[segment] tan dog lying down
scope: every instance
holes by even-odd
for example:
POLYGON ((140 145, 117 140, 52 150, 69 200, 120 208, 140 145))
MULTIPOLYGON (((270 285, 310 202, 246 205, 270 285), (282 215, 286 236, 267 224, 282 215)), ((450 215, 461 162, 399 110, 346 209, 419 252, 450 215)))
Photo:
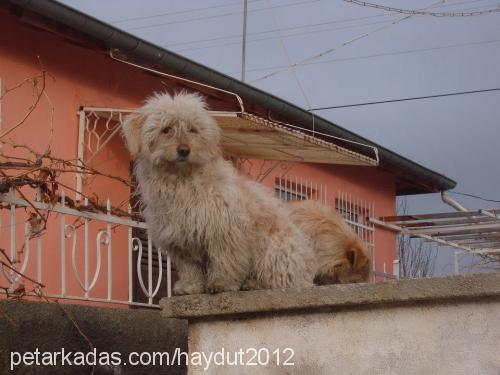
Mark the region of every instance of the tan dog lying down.
POLYGON ((362 241, 345 221, 342 216, 333 209, 314 201, 309 200, 305 201, 292 201, 287 204, 291 212, 291 219, 301 230, 305 234, 311 239, 318 264, 314 282, 318 284, 347 283, 364 282, 368 281, 370 273, 370 259, 367 251, 362 241))

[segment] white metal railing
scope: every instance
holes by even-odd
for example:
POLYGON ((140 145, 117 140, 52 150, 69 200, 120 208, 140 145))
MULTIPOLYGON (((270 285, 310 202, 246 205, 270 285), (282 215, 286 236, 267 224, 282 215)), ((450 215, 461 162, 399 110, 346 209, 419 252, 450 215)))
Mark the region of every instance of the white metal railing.
POLYGON ((154 297, 163 296, 171 296, 172 286, 171 262, 168 254, 159 249, 154 249, 145 223, 111 214, 111 201, 107 200, 107 214, 67 207, 64 192, 61 196, 61 203, 53 204, 44 203, 37 199, 30 201, 17 197, 13 190, 8 194, 0 194, 0 200, 4 208, 0 213, 0 243, 2 248, 8 248, 9 263, 16 271, 0 266, 0 286, 7 282, 9 292, 14 291, 21 284, 22 274, 42 284, 51 279, 44 290, 46 296, 50 297, 142 306, 159 307, 154 297), (35 209, 44 215, 49 212, 47 228, 41 233, 39 226, 30 221, 26 211, 35 209), (147 249, 144 249, 142 239, 134 235, 134 230, 143 231, 147 237, 147 249), (145 276, 142 267, 144 260, 144 251, 147 255, 145 276), (126 253, 127 267, 123 267, 124 252, 126 253), (36 249, 36 255, 30 251, 33 245, 36 249), (24 227, 21 234, 19 230, 20 226, 24 227), (7 219, 9 224, 3 222, 7 219), (56 260, 59 266, 55 266, 56 260))
POLYGON ((327 188, 325 184, 320 184, 309 179, 297 176, 287 175, 280 175, 276 177, 275 188, 276 196, 280 199, 285 201, 296 200, 305 200, 309 199, 317 201, 327 205, 327 188))
MULTIPOLYGON (((172 265, 168 253, 154 248, 145 223, 111 214, 111 201, 107 200, 107 213, 69 207, 62 192, 60 203, 50 204, 40 201, 38 193, 36 200, 28 201, 17 196, 13 190, 9 194, 0 194, 0 201, 3 207, 0 211, 0 248, 8 249, 9 262, 16 271, 0 266, 0 286, 7 282, 9 291, 14 291, 21 283, 22 274, 46 286, 45 293, 48 297, 153 307, 159 307, 157 300, 160 295, 170 297, 172 293, 172 265), (40 233, 40 223, 34 224, 26 212, 34 209, 43 214, 48 214, 48 224, 46 229, 40 233), (138 231, 144 232, 144 236, 140 237, 138 231)), ((335 199, 335 208, 369 248, 373 261, 373 275, 386 278, 394 277, 386 272, 386 264, 381 271, 375 268, 375 228, 372 222, 374 211, 373 203, 355 198, 339 190, 335 199)), ((280 176, 276 189, 278 196, 286 201, 293 193, 293 199, 313 199, 327 203, 326 186, 290 176, 280 176)), ((86 200, 84 206, 89 206, 86 200)))

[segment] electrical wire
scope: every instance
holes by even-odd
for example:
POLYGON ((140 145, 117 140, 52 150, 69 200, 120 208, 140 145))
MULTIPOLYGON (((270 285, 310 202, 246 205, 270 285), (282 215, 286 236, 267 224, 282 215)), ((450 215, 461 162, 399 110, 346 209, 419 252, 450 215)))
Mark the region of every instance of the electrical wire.
MULTIPOLYGON (((281 37, 286 39, 287 38, 325 32, 341 30, 356 28, 375 25, 386 24, 392 20, 386 20, 384 21, 380 21, 361 24, 355 25, 350 25, 331 28, 319 30, 313 30, 299 33, 289 34, 282 35, 281 37)), ((194 47, 174 50, 179 53, 183 52, 199 50, 226 46, 233 45, 237 45, 241 44, 241 41, 232 42, 199 47, 194 47)), ((247 41, 247 43, 253 43, 265 41, 270 40, 279 39, 279 36, 268 36, 270 37, 257 38, 247 41)))
MULTIPOLYGON (((357 36, 349 40, 329 49, 295 63, 289 65, 285 68, 276 70, 256 79, 250 82, 253 83, 263 80, 267 79, 290 69, 293 67, 318 59, 326 55, 336 51, 341 48, 351 44, 357 41, 365 38, 375 33, 382 31, 403 21, 413 17, 413 15, 406 15, 406 16, 399 18, 388 25, 384 25, 371 31, 357 36)), ((445 0, 441 0, 428 6, 425 9, 433 8, 439 5, 444 3, 445 0)))
MULTIPOLYGON (((145 16, 141 16, 110 21, 109 22, 113 24, 126 22, 139 20, 156 18, 173 15, 183 14, 201 11, 212 9, 216 9, 231 6, 241 6, 240 2, 230 2, 232 3, 227 3, 211 6, 199 8, 195 8, 177 11, 163 13, 145 16)), ((248 3, 252 3, 264 1, 265 0, 249 0, 248 3)))
POLYGON ((468 193, 459 192, 455 191, 447 191, 450 193, 458 195, 465 196, 478 199, 483 201, 496 203, 500 203, 500 200, 493 199, 489 199, 485 198, 475 195, 468 193))
MULTIPOLYGON (((293 68, 292 67, 291 71, 302 95, 304 97, 307 108, 311 107, 309 99, 302 84, 298 75, 295 69, 293 68)), ((282 37, 280 32, 278 31, 277 33, 285 56, 289 64, 292 62, 287 48, 282 37)), ((277 21, 274 13, 272 9, 270 11, 274 26, 277 28, 277 21)), ((271 0, 267 0, 269 5, 271 6, 272 5, 271 0)))
MULTIPOLYGON (((129 28, 125 28, 125 30, 129 31, 146 29, 175 24, 190 22, 198 21, 202 20, 218 18, 232 15, 236 15, 243 14, 243 11, 234 11, 226 13, 207 16, 198 17, 185 20, 178 20, 148 25, 133 27, 129 28)), ((288 4, 277 5, 271 8, 261 8, 248 10, 248 13, 256 12, 271 9, 282 8, 294 6, 298 5, 309 4, 321 1, 319 0, 306 0, 288 4)))
MULTIPOLYGON (((317 23, 294 26, 272 29, 267 30, 263 31, 251 32, 246 35, 251 36, 266 34, 272 34, 278 32, 286 31, 290 31, 307 28, 327 25, 340 23, 344 23, 363 20, 377 18, 390 17, 392 14, 383 14, 381 15, 376 15, 360 17, 349 18, 322 22, 317 23)), ((235 35, 215 37, 211 38, 194 40, 182 42, 170 43, 162 46, 168 48, 181 45, 194 44, 215 41, 222 40, 233 39, 237 38, 241 40, 243 34, 235 34, 235 35)))
MULTIPOLYGON (((389 13, 387 14, 375 15, 342 19, 302 25, 286 27, 282 28, 248 33, 247 35, 251 36, 274 33, 278 31, 290 31, 313 27, 334 24, 338 24, 376 18, 387 18, 398 13, 389 13)), ((242 36, 240 33, 236 35, 223 36, 204 39, 200 39, 182 42, 171 43, 162 45, 162 47, 169 48, 181 45, 198 44, 213 41, 232 39, 238 38, 238 42, 231 42, 202 47, 186 49, 180 51, 203 49, 222 46, 239 44, 242 36)), ((470 0, 457 3, 441 5, 441 7, 445 7, 482 2, 487 0, 470 0)), ((296 36, 325 31, 336 30, 339 29, 326 29, 328 30, 311 31, 307 31, 303 33, 299 33, 284 35, 282 37, 296 36)), ((390 20, 351 26, 348 27, 366 26, 364 25, 379 24, 385 22, 389 22, 390 20)), ((252 41, 257 41, 275 39, 275 37, 262 39, 255 39, 252 41)))
POLYGON ((333 109, 354 107, 370 105, 379 104, 383 104, 397 102, 409 101, 434 98, 443 97, 462 95, 470 94, 483 93, 487 92, 500 91, 500 88, 490 88, 492 89, 487 89, 467 91, 449 93, 432 95, 425 96, 386 100, 369 102, 353 104, 346 105, 330 106, 313 108, 308 111, 317 111, 333 109))
MULTIPOLYGON (((230 6, 239 6, 240 2, 233 2, 200 8, 195 8, 184 10, 163 13, 151 15, 127 18, 109 21, 108 22, 112 24, 147 19, 158 18, 166 16, 190 13, 212 9, 222 8, 230 6)), ((445 4, 439 7, 441 8, 465 4, 476 3, 491 0, 468 0, 450 4, 445 4)), ((376 15, 353 18, 351 20, 365 19, 390 16, 392 14, 384 14, 382 15, 376 15)), ((214 38, 217 40, 233 38, 237 37, 241 39, 242 35, 234 35, 232 36, 214 38)), ((298 28, 331 23, 329 21, 321 23, 301 26, 296 27, 298 28)), ((264 33, 270 33, 277 30, 269 30, 269 31, 250 33, 248 35, 264 33)), ((265 0, 249 0, 248 3, 254 3, 263 1, 265 0)), ((295 27, 280 29, 283 31, 295 28, 295 27)), ((190 41, 185 43, 195 43, 198 41, 190 41)), ((179 44, 183 44, 183 42, 179 43, 175 43, 175 45, 179 44)), ((207 40, 199 40, 203 42, 207 40)), ((189 23, 189 20, 185 21, 189 23)))
POLYGON ((493 13, 500 12, 500 7, 488 9, 483 11, 461 12, 432 12, 421 10, 414 10, 397 8, 368 2, 357 0, 343 0, 344 2, 351 3, 356 5, 365 7, 369 7, 386 11, 391 12, 395 12, 408 15, 419 15, 439 17, 465 17, 476 16, 493 13))
MULTIPOLYGON (((494 40, 489 40, 473 42, 454 44, 445 45, 434 47, 415 49, 404 50, 382 53, 367 55, 356 56, 352 57, 340 58, 317 61, 301 64, 302 66, 333 63, 336 62, 352 61, 366 59, 382 57, 389 56, 394 56, 407 54, 424 52, 441 50, 443 49, 456 48, 470 46, 477 46, 487 44, 499 43, 500 39, 492 39, 494 40)), ((284 68, 287 66, 285 65, 280 65, 276 66, 273 66, 257 68, 247 69, 247 72, 260 71, 266 71, 284 68)), ((225 74, 235 74, 239 71, 234 71, 232 72, 228 72, 225 74)))

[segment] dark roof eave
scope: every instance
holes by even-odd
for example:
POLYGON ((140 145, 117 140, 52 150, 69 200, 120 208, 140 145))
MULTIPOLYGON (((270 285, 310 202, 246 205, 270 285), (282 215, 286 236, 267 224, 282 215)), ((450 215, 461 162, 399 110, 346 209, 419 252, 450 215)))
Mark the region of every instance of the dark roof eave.
MULTIPOLYGON (((312 116, 310 112, 277 97, 167 50, 125 32, 65 5, 52 0, 9 0, 11 3, 46 17, 66 26, 84 33, 104 42, 111 49, 118 49, 141 59, 157 64, 163 64, 178 74, 236 93, 246 100, 259 106, 267 108, 274 113, 288 119, 292 119, 306 128, 312 129, 312 116)), ((411 179, 418 188, 405 191, 397 191, 398 195, 435 192, 452 189, 456 186, 456 182, 445 176, 416 163, 320 117, 314 115, 314 125, 316 131, 357 142, 373 146, 378 148, 382 168, 397 174, 404 174, 411 179)))

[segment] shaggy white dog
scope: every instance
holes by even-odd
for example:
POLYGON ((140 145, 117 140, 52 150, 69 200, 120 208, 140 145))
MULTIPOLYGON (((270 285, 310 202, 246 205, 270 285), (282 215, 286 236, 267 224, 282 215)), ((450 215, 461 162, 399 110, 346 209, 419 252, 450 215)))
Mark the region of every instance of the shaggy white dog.
POLYGON ((170 253, 181 277, 174 286, 174 294, 233 291, 242 289, 307 287, 312 285, 316 267, 314 254, 309 240, 289 218, 289 213, 282 203, 258 184, 241 175, 223 159, 220 146, 221 130, 209 113, 202 98, 198 95, 182 93, 172 97, 167 94, 157 94, 147 100, 144 106, 127 118, 123 125, 123 133, 130 152, 136 156, 136 175, 139 182, 143 205, 143 212, 155 244, 170 253))

